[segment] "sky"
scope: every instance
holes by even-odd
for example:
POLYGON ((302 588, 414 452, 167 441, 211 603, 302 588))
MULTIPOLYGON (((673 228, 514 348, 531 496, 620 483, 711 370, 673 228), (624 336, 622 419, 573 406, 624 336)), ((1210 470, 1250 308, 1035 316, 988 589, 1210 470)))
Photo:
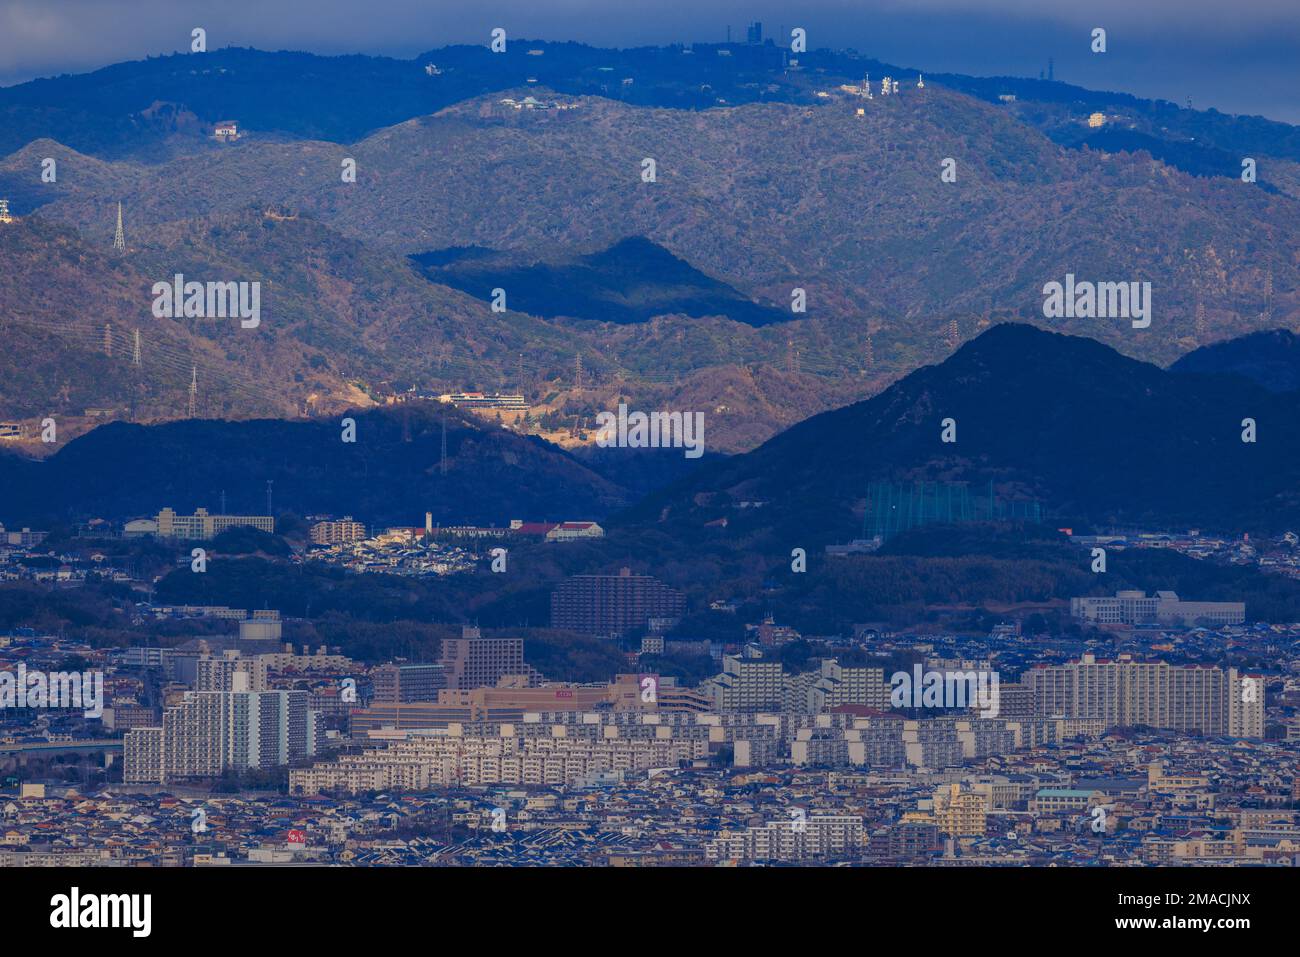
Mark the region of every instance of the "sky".
POLYGON ((809 47, 854 48, 865 55, 930 72, 1035 76, 1054 58, 1056 78, 1089 88, 1129 92, 1141 96, 1300 123, 1300 0, 810 0, 798 3, 753 0, 362 0, 0 0, 0 86, 41 76, 85 72, 117 62, 188 49, 191 28, 201 25, 207 32, 209 50, 231 45, 330 53, 364 53, 405 58, 451 43, 486 43, 493 26, 518 39, 575 40, 605 47, 724 40, 728 25, 738 40, 751 20, 762 21, 766 35, 785 36, 794 25, 807 30, 809 47), (1099 26, 1107 30, 1107 53, 1091 53, 1091 30, 1099 26))

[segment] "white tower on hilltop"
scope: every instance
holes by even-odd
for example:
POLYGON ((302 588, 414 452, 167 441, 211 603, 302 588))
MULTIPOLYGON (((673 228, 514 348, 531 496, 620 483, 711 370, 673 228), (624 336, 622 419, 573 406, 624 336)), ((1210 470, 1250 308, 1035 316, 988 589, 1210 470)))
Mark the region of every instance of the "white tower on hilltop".
POLYGON ((113 248, 118 251, 125 251, 124 234, 122 216, 122 205, 120 201, 118 206, 115 236, 113 243, 113 248))

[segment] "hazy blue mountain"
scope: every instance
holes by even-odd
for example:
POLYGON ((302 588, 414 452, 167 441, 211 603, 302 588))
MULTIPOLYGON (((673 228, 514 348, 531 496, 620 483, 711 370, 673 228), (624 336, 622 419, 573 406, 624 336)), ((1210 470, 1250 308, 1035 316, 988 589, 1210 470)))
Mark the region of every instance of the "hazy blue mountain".
POLYGON ((1284 392, 1300 390, 1300 336, 1286 329, 1259 332, 1198 348, 1182 357, 1170 366, 1170 371, 1177 373, 1207 373, 1230 374, 1242 376, 1273 392, 1284 392))

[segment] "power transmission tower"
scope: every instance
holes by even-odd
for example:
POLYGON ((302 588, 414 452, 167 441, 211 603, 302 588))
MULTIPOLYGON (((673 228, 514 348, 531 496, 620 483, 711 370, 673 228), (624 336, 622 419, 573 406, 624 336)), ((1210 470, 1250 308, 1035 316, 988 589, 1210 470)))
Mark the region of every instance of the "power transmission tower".
POLYGON ((870 369, 874 367, 874 350, 872 337, 869 332, 866 338, 864 351, 866 368, 870 369))
POLYGON ((197 376, 196 365, 192 365, 192 376, 189 388, 189 395, 188 418, 194 419, 196 410, 197 376))
POLYGON ((113 244, 113 248, 118 251, 125 251, 124 233, 122 215, 122 205, 120 201, 118 204, 116 229, 113 244))
POLYGON ((134 386, 132 392, 130 413, 132 420, 136 419, 143 398, 144 388, 141 373, 141 349, 140 334, 138 328, 134 330, 133 344, 132 363, 134 386))
POLYGON ((445 476, 447 473, 447 433, 446 412, 444 411, 442 419, 441 438, 441 453, 440 468, 441 474, 445 476))
POLYGON ((575 391, 583 389, 583 367, 580 353, 575 353, 575 391))

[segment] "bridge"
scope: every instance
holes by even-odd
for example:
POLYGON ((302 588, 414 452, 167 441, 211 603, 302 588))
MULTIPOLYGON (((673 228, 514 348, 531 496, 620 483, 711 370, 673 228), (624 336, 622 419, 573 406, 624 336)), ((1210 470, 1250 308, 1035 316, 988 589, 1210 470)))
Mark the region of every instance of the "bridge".
POLYGON ((120 757, 123 745, 121 740, 100 740, 46 741, 34 741, 0 745, 0 774, 9 775, 23 769, 32 777, 51 777, 51 769, 56 767, 85 769, 107 767, 120 757))

